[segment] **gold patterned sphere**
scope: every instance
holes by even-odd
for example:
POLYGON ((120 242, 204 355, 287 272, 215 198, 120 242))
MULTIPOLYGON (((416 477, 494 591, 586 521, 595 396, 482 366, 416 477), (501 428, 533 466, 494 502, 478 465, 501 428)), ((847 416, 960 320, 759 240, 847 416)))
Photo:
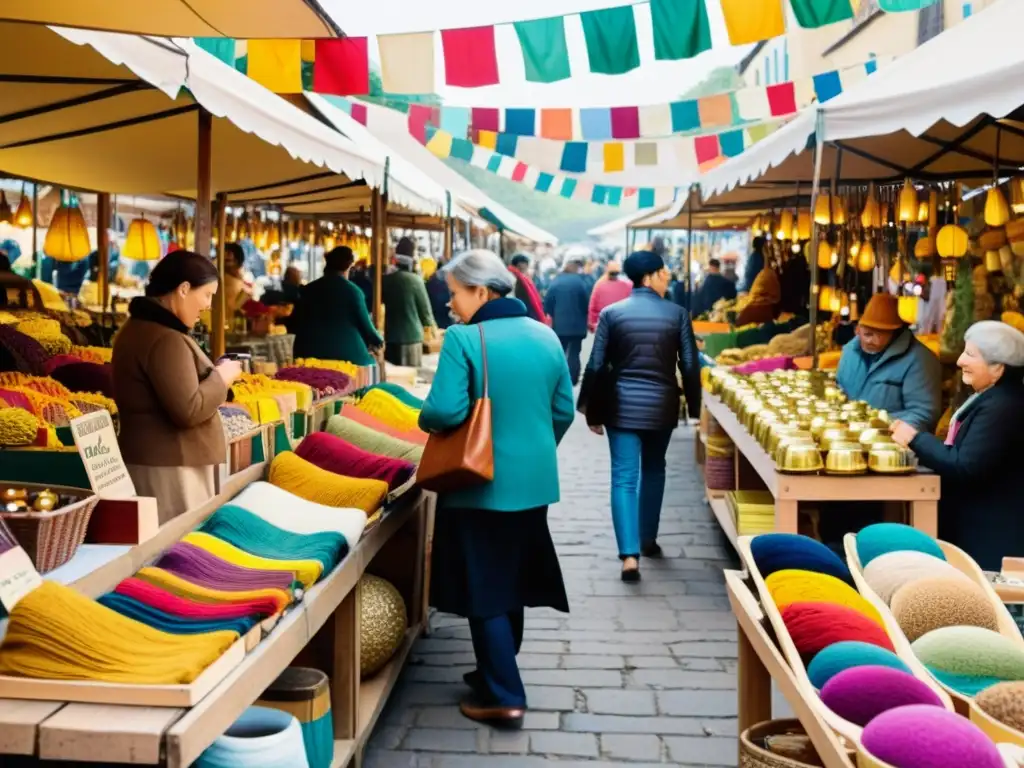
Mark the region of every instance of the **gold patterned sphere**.
POLYGON ((361 579, 360 614, 360 659, 361 677, 366 678, 380 671, 388 662, 402 644, 407 627, 407 612, 403 598, 396 588, 384 579, 368 574, 361 579))

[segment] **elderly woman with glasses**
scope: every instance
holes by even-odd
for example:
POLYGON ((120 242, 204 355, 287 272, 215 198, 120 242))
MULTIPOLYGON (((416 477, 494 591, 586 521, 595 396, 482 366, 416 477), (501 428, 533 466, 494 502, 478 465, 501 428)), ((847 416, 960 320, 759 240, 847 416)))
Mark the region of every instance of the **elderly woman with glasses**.
POLYGON ((942 480, 939 513, 940 537, 962 548, 986 570, 1000 571, 1002 557, 1024 554, 1024 517, 1021 513, 1021 497, 1019 489, 1013 481, 1024 453, 1024 334, 1005 323, 983 320, 971 326, 965 336, 965 348, 957 363, 962 371, 963 382, 974 392, 954 414, 945 442, 904 422, 893 422, 893 436, 897 443, 910 448, 917 454, 921 465, 936 472, 942 480))

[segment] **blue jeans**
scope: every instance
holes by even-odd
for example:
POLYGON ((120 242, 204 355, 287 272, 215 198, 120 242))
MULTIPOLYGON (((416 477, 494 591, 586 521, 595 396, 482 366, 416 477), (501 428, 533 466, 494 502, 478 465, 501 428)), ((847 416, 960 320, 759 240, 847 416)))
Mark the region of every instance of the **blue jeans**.
POLYGON ((572 384, 575 386, 579 383, 581 371, 581 358, 583 338, 577 337, 560 337, 559 338, 567 360, 572 384))
POLYGON ((470 618, 469 623, 474 651, 477 662, 478 680, 480 684, 479 692, 485 699, 484 704, 506 707, 526 707, 526 696, 516 659, 522 644, 524 625, 524 611, 520 609, 509 614, 488 618, 470 618))
POLYGON ((673 430, 647 430, 637 431, 606 427, 611 455, 611 504, 614 529, 620 558, 639 557, 641 546, 653 543, 657 539, 666 475, 666 454, 673 430))

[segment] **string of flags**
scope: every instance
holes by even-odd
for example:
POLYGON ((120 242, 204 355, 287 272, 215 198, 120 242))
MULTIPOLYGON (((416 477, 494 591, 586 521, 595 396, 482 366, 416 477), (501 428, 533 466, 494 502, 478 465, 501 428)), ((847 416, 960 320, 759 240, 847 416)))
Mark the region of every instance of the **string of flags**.
MULTIPOLYGON (((440 63, 446 85, 467 88, 492 86, 503 81, 496 43, 496 27, 512 27, 519 46, 522 72, 528 82, 549 83, 565 80, 583 71, 611 75, 628 73, 642 64, 635 14, 649 12, 655 60, 666 61, 688 59, 712 47, 706 2, 719 2, 731 45, 744 45, 784 35, 787 3, 800 27, 814 28, 852 19, 863 3, 874 1, 882 12, 914 11, 932 5, 938 0, 644 0, 633 4, 579 13, 504 24, 375 36, 385 92, 408 95, 435 93, 435 66, 440 63), (566 19, 582 27, 587 63, 572 61, 566 39, 566 19)), ((308 89, 326 95, 351 96, 370 94, 370 38, 354 36, 327 40, 254 40, 243 42, 211 38, 197 38, 198 45, 236 67, 242 59, 248 75, 276 93, 297 93, 308 89)))

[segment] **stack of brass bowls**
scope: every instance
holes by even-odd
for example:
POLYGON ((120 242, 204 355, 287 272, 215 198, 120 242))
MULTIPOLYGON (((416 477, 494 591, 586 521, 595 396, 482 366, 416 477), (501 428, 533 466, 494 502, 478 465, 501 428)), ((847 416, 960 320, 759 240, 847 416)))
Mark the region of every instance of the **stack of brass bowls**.
POLYGON ((869 470, 880 474, 899 475, 914 473, 917 469, 915 456, 912 452, 894 443, 874 443, 869 448, 867 461, 869 470))

